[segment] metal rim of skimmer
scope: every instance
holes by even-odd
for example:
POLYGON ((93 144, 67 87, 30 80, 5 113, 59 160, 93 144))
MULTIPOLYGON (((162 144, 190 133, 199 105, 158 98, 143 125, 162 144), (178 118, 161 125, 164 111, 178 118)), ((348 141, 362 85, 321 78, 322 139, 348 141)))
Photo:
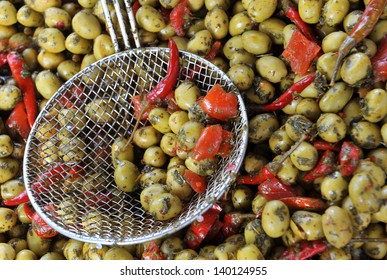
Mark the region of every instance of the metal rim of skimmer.
MULTIPOLYGON (((32 205, 41 217, 54 229, 64 236, 85 242, 110 245, 121 245, 141 243, 169 235, 187 226, 207 211, 235 181, 247 148, 248 132, 248 122, 245 107, 241 96, 236 87, 225 73, 211 63, 200 57, 180 50, 181 66, 180 81, 186 79, 188 75, 194 75, 194 81, 204 94, 216 83, 220 84, 228 91, 237 95, 239 105, 239 116, 231 123, 235 144, 229 158, 220 159, 216 173, 210 176, 207 192, 199 195, 195 194, 191 200, 185 204, 181 213, 175 218, 165 221, 155 221, 140 205, 138 192, 130 193, 119 191, 114 182, 114 171, 110 155, 106 158, 98 157, 99 147, 112 144, 115 138, 119 136, 129 137, 135 121, 130 97, 139 93, 140 89, 148 91, 165 76, 167 69, 169 48, 144 48, 124 51, 105 58, 87 67, 63 84, 49 101, 37 118, 27 141, 23 165, 25 185, 32 205), (39 175, 47 171, 52 165, 52 161, 64 159, 57 150, 70 152, 80 148, 84 156, 83 160, 87 173, 78 180, 68 182, 66 178, 51 184, 45 192, 38 192, 30 186, 39 175), (104 110, 106 118, 112 122, 100 124, 100 120, 90 117, 88 104, 95 99, 103 99, 103 106, 92 110, 104 110), (80 102, 79 109, 82 117, 69 116, 63 119, 59 119, 66 111, 64 99, 80 102), (38 133, 39 126, 49 123, 60 129, 54 130, 52 136, 43 140, 38 133), (109 196, 110 206, 89 206, 88 199, 99 198, 109 196), (78 96, 71 95, 73 86, 82 87, 84 94, 81 101, 78 96), (63 133, 72 132, 63 138, 63 133), (97 213, 97 217, 86 219, 91 217, 97 213)), ((76 159, 67 163, 74 164, 76 159)))

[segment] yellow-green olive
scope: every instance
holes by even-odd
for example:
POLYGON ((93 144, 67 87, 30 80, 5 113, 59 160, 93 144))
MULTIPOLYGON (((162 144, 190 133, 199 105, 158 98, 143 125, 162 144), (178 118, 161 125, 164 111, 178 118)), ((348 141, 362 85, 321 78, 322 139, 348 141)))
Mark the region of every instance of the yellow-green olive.
POLYGON ((163 135, 160 142, 160 147, 165 154, 172 157, 176 156, 176 151, 177 137, 175 133, 170 132, 163 135))
POLYGON ((268 162, 268 160, 264 157, 261 155, 257 154, 253 152, 250 152, 246 154, 246 155, 243 162, 243 167, 246 172, 250 174, 255 174, 259 172, 268 162))
POLYGON ((198 257, 198 253, 195 250, 191 249, 183 249, 175 254, 174 259, 175 260, 191 260, 197 257, 198 257))
POLYGON ((16 225, 18 217, 16 212, 10 208, 0 207, 0 233, 3 233, 9 231, 12 227, 16 225))
MULTIPOLYGON (((75 108, 70 108, 68 109, 63 109, 59 111, 58 116, 58 121, 62 128, 68 128, 73 132, 75 133, 81 130, 85 127, 87 119, 86 118, 82 113, 82 112, 78 110, 75 108)), ((66 130, 62 129, 61 128, 61 132, 64 132, 58 137, 65 136, 66 136, 66 130)), ((49 126, 45 129, 50 128, 49 132, 53 133, 54 131, 49 126)))
POLYGON ((309 119, 302 115, 292 115, 286 120, 285 125, 285 130, 287 134, 291 140, 296 141, 300 140, 303 136, 308 134, 312 132, 311 130, 313 126, 313 121, 312 123, 309 119))
POLYGON ((16 27, 17 26, 11 25, 13 26, 6 26, 0 25, 0 40, 9 39, 12 35, 17 33, 18 31, 16 27))
POLYGON ((228 33, 229 27, 229 19, 227 14, 225 10, 218 6, 208 11, 205 17, 205 25, 207 29, 208 30, 209 30, 213 38, 213 39, 218 40, 225 38, 228 33))
POLYGON ((323 22, 329 26, 334 26, 339 24, 343 21, 349 10, 350 6, 349 0, 329 0, 324 4, 323 8, 322 13, 323 22))
POLYGON ((380 129, 378 125, 377 124, 366 121, 360 121, 356 123, 353 123, 350 133, 351 139, 360 147, 366 149, 373 149, 379 146, 382 140, 380 129))
POLYGON ((98 60, 106 57, 115 53, 114 45, 113 44, 111 39, 109 35, 105 34, 99 34, 94 40, 93 49, 93 53, 96 59, 98 60))
POLYGON ((269 139, 269 146, 272 152, 273 152, 278 155, 283 153, 290 149, 290 148, 294 143, 294 142, 288 135, 284 128, 280 128, 280 129, 275 130, 271 135, 269 139))
POLYGON ((0 87, 0 110, 8 111, 13 109, 16 105, 18 102, 22 100, 22 93, 20 89, 17 86, 13 85, 7 85, 7 84, 0 87))
POLYGON ((156 183, 146 187, 141 191, 140 198, 141 204, 143 209, 147 211, 149 210, 149 207, 150 203, 158 194, 167 192, 166 187, 165 185, 156 183))
MULTIPOLYGON (((296 183, 296 180, 298 176, 299 172, 298 168, 296 168, 289 157, 288 156, 280 165, 280 167, 277 173, 277 177, 283 182, 288 184, 292 184, 296 183)), ((279 154, 278 156, 277 156, 273 159, 273 163, 276 163, 280 158, 279 154)))
POLYGON ((38 41, 38 45, 42 48, 52 53, 59 53, 65 50, 65 37, 64 35, 59 29, 55 28, 44 28, 39 34, 37 39, 38 41))
POLYGON ((319 22, 321 15, 321 11, 323 4, 323 0, 299 0, 298 3, 298 8, 301 19, 305 22, 309 24, 315 24, 319 22))
POLYGON ((321 45, 323 52, 326 53, 333 52, 337 52, 339 49, 341 45, 347 37, 349 35, 345 32, 340 30, 341 31, 336 31, 329 34, 323 38, 321 45))
POLYGON ((259 79, 258 82, 254 81, 254 86, 249 89, 246 93, 246 98, 251 102, 258 104, 266 104, 270 102, 274 98, 275 94, 275 88, 272 83, 264 79, 259 79))
POLYGON ((227 59, 231 59, 233 53, 240 50, 244 50, 243 46, 242 35, 237 35, 228 39, 225 43, 223 47, 223 53, 227 59))
POLYGON ((214 252, 216 248, 216 246, 214 245, 205 245, 199 249, 199 256, 211 260, 215 260, 214 252))
POLYGON ((341 117, 336 114, 332 113, 325 113, 321 114, 316 123, 317 124, 317 128, 318 134, 322 139, 328 142, 333 143, 339 142, 341 140, 346 136, 347 129, 346 125, 344 121, 341 117))
POLYGON ((102 260, 105 253, 109 250, 108 246, 104 245, 100 246, 98 244, 92 243, 84 243, 82 250, 82 253, 84 260, 102 260))
POLYGON ((287 68, 284 62, 279 58, 275 56, 269 55, 257 59, 256 66, 256 68, 259 74, 264 78, 269 81, 273 83, 279 83, 288 73, 287 68))
POLYGON ((355 97, 351 99, 343 109, 343 119, 345 122, 348 128, 354 123, 359 121, 362 119, 361 112, 360 99, 359 97, 355 97))
POLYGON ((80 71, 80 63, 72 60, 67 60, 63 61, 58 65, 57 70, 59 77, 65 81, 69 80, 70 79, 76 74, 80 71))
POLYGON ((347 180, 343 177, 341 173, 337 171, 336 171, 331 174, 325 176, 320 184, 321 194, 323 198, 333 202, 341 201, 348 193, 348 184, 347 180))
POLYGON ((66 259, 69 260, 81 260, 82 258, 82 250, 84 243, 84 242, 77 240, 73 239, 69 239, 66 243, 63 249, 63 253, 66 259))
POLYGON ((45 23, 47 27, 53 27, 57 28, 61 30, 66 30, 70 28, 71 26, 71 16, 68 12, 61 8, 55 7, 51 7, 47 9, 43 12, 45 23))
POLYGON ((286 24, 282 19, 272 17, 263 21, 259 24, 259 31, 266 33, 270 38, 273 43, 277 45, 283 45, 284 41, 283 29, 285 28, 286 24))
MULTIPOLYGON (((382 259, 386 256, 387 252, 387 244, 384 242, 366 242, 362 247, 366 255, 367 255, 373 259, 382 259)), ((386 238, 386 233, 384 227, 380 224, 371 224, 365 231, 365 238, 373 238, 377 239, 379 238, 381 239, 386 238)))
POLYGON ((292 24, 287 24, 283 29, 283 45, 285 49, 287 47, 292 36, 294 31, 298 28, 297 27, 295 24, 291 23, 292 24))
POLYGON ((264 257, 262 253, 256 245, 252 244, 247 244, 237 250, 237 255, 236 253, 237 260, 264 260, 264 257))
POLYGON ((346 196, 342 201, 342 203, 341 207, 346 210, 346 211, 349 216, 352 223, 354 229, 359 230, 363 230, 368 227, 371 221, 371 214, 369 213, 363 212, 359 212, 356 208, 351 199, 350 196, 346 196))
POLYGON ((189 40, 187 44, 187 51, 196 54, 200 56, 205 56, 209 51, 212 45, 212 42, 213 38, 211 32, 205 29, 206 30, 201 30, 194 34, 189 40))
POLYGON ((28 47, 22 51, 22 55, 28 67, 29 70, 32 71, 36 69, 38 65, 37 56, 38 56, 38 52, 35 48, 31 47, 28 47))
POLYGON ((238 64, 231 66, 228 70, 227 74, 237 87, 240 91, 248 90, 253 84, 254 80, 254 70, 249 66, 242 64, 238 64))
POLYGON ((72 25, 74 32, 75 32, 80 36, 84 38, 89 40, 97 38, 97 36, 101 34, 102 30, 101 25, 97 17, 93 14, 91 10, 85 9, 84 9, 76 13, 72 19, 72 25))
POLYGON ((6 158, 0 158, 0 182, 1 184, 15 177, 19 171, 19 170, 21 166, 20 162, 18 160, 8 157, 6 158))
POLYGON ((271 134, 279 128, 279 122, 277 118, 274 114, 269 113, 265 113, 263 114, 259 114, 251 118, 249 122, 249 132, 248 137, 250 142, 258 144, 267 140, 271 137, 271 134))
MULTIPOLYGON (((211 11, 213 9, 217 7, 219 7, 225 10, 227 10, 230 6, 232 2, 229 0, 204 0, 204 4, 207 10, 211 11)), ((202 1, 196 1, 200 3, 202 1)), ((193 2, 193 0, 189 1, 192 2, 193 2)))
POLYGON ((344 209, 337 206, 331 206, 327 208, 322 216, 322 224, 323 230, 325 237, 330 244, 336 248, 341 248, 348 244, 352 238, 353 233, 352 224, 349 216, 344 209))
POLYGON ((132 162, 133 162, 134 158, 134 148, 132 144, 127 142, 129 140, 123 137, 117 137, 114 141, 111 148, 112 152, 112 162, 115 168, 117 166, 120 161, 125 160, 132 162))
POLYGON ((173 133, 177 134, 179 130, 183 124, 189 121, 188 114, 186 111, 174 111, 170 116, 168 122, 169 126, 171 129, 173 133))
POLYGON ((59 150, 58 154, 62 157, 63 161, 75 161, 83 159, 85 157, 86 153, 85 154, 86 145, 83 140, 78 137, 73 137, 75 138, 67 139, 62 139, 61 143, 59 145, 59 150))
POLYGON ((44 238, 37 235, 35 231, 30 227, 27 233, 27 239, 28 249, 29 249, 35 253, 37 257, 40 257, 47 253, 49 249, 52 242, 52 239, 48 238, 44 238))
POLYGON ((203 125, 201 123, 194 121, 188 121, 183 124, 180 128, 177 134, 178 147, 181 149, 191 150, 195 145, 203 129, 203 125))
POLYGON ((306 117, 310 120, 312 121, 316 121, 319 117, 321 113, 319 106, 319 105, 315 99, 309 98, 304 98, 297 104, 296 109, 296 114, 305 116, 306 117))
POLYGON ((262 226, 265 232, 269 237, 276 238, 280 237, 286 232, 289 227, 290 221, 290 216, 288 207, 281 201, 277 200, 271 200, 266 203, 263 209, 262 216, 262 226))
POLYGON ((185 181, 183 176, 184 176, 185 171, 187 168, 183 165, 176 165, 178 166, 171 167, 167 172, 167 181, 166 179, 167 188, 168 192, 169 192, 177 196, 183 201, 187 201, 191 198, 193 194, 193 190, 189 184, 185 181))
POLYGON ((165 185, 166 184, 167 172, 165 169, 159 168, 151 168, 151 169, 144 172, 142 172, 140 179, 140 184, 142 188, 144 188, 153 184, 161 184, 165 185))
MULTIPOLYGON (((252 212, 256 214, 259 213, 261 213, 262 210, 267 201, 267 199, 261 194, 256 194, 252 202, 252 212)), ((246 228, 245 230, 245 235, 246 233, 246 228)), ((246 241, 248 244, 247 240, 246 241)))
POLYGON ((113 109, 115 108, 113 100, 108 100, 100 98, 93 101, 87 104, 86 103, 85 109, 84 109, 87 115, 94 121, 98 123, 109 123, 113 122, 116 118, 117 116, 117 112, 113 109))
POLYGON ((138 10, 136 14, 136 20, 140 27, 147 31, 152 32, 158 32, 163 29, 166 25, 166 23, 159 10, 149 5, 142 5, 138 10))
POLYGON ((370 122, 376 123, 382 120, 387 114, 387 92, 382 89, 374 89, 366 93, 364 98, 360 101, 362 115, 364 119, 370 122))
POLYGON ((161 167, 165 165, 167 160, 167 156, 159 146, 151 146, 145 150, 143 157, 143 160, 144 164, 155 167, 161 167))
POLYGON ((218 166, 218 158, 216 157, 200 160, 196 160, 191 157, 187 157, 186 161, 185 159, 185 164, 188 169, 197 174, 203 176, 209 176, 213 174, 217 168, 218 166))
POLYGON ((243 186, 237 186, 233 189, 232 190, 231 195, 231 199, 235 210, 246 211, 247 211, 251 210, 251 206, 254 194, 251 188, 247 186, 241 185, 243 186))
POLYGON ((237 13, 232 16, 229 22, 229 32, 231 36, 233 36, 240 35, 246 31, 251 30, 253 26, 251 23, 251 20, 246 10, 241 12, 237 13))
POLYGON ((293 213, 290 220, 290 227, 294 233, 300 237, 305 240, 317 240, 323 238, 324 236, 322 225, 322 217, 320 214, 308 211, 298 210, 293 213))
POLYGON ((182 239, 182 238, 172 236, 165 239, 162 243, 160 247, 161 252, 162 252, 166 255, 168 260, 170 260, 174 259, 175 255, 179 252, 186 248, 186 245, 182 239))
POLYGON ((271 17, 274 13, 277 7, 277 0, 250 0, 247 5, 247 11, 249 15, 252 19, 255 22, 259 23, 271 17))
POLYGON ((346 33, 350 33, 353 28, 360 19, 363 13, 363 11, 358 9, 355 9, 347 14, 344 19, 343 22, 343 28, 346 33))
POLYGON ((350 55, 344 59, 344 61, 340 71, 340 74, 343 81, 350 85, 354 85, 360 83, 369 77, 372 69, 371 62, 370 58, 366 54, 358 52, 350 55))
POLYGON ((15 260, 37 260, 37 258, 36 254, 32 251, 28 249, 26 249, 19 251, 16 255, 15 260))
POLYGON ((39 72, 36 76, 35 81, 36 87, 39 93, 46 99, 50 99, 60 87, 62 84, 61 80, 51 71, 49 70, 44 70, 39 72))
POLYGON ((85 54, 89 53, 92 49, 93 45, 91 40, 88 40, 82 37, 75 32, 72 32, 66 37, 65 42, 65 46, 67 50, 74 54, 85 54))
POLYGON ((114 178, 115 182, 120 189, 125 192, 133 192, 136 188, 137 184, 137 180, 140 174, 138 167, 134 164, 126 160, 122 160, 117 166, 115 169, 114 174, 114 178))
POLYGON ((172 218, 178 215, 182 209, 182 203, 178 196, 174 195, 170 193, 162 193, 154 197, 149 206, 149 211, 153 217, 157 220, 167 220, 172 218))
POLYGON ((359 162, 355 171, 355 175, 356 173, 365 172, 372 176, 371 177, 375 186, 379 188, 383 186, 385 184, 386 174, 383 169, 374 162, 369 159, 361 159, 359 162))
POLYGON ((386 34, 387 24, 387 19, 380 19, 376 24, 372 30, 369 36, 370 39, 375 42, 378 43, 382 40, 383 36, 386 34))
POLYGON ((351 260, 352 258, 351 253, 344 249, 340 249, 333 247, 329 247, 320 254, 320 260, 351 260))
POLYGON ((169 126, 169 119, 170 115, 168 111, 164 108, 158 107, 154 107, 149 113, 148 119, 152 126, 157 130, 162 133, 167 133, 171 131, 171 129, 169 126))
POLYGON ((290 158, 294 166, 296 166, 299 170, 304 171, 309 171, 313 169, 317 163, 318 159, 318 153, 316 149, 313 145, 308 142, 304 141, 302 141, 298 147, 290 154, 290 158))
POLYGON ((188 111, 195 102, 200 95, 200 90, 197 85, 196 86, 194 82, 187 80, 185 80, 178 85, 175 90, 175 99, 177 104, 182 110, 186 110, 188 111))
POLYGON ((9 1, 1 1, 0 4, 0 25, 7 26, 9 26, 15 24, 17 21, 17 10, 13 3, 9 1))
POLYGON ((60 6, 62 2, 61 0, 52 0, 40 1, 26 0, 25 3, 26 4, 34 10, 42 13, 46 10, 51 7, 60 7, 60 6))
POLYGON ((35 27, 42 26, 44 22, 44 18, 42 14, 34 10, 30 7, 27 5, 23 5, 25 6, 20 7, 17 12, 17 21, 24 26, 29 27, 35 27))
POLYGON ((132 260, 134 259, 133 255, 124 248, 116 246, 109 248, 103 256, 103 260, 132 260))
MULTIPOLYGON (((329 53, 325 53, 318 58, 317 61, 316 65, 317 69, 321 74, 325 75, 329 81, 332 77, 334 68, 338 57, 337 53, 333 52, 327 52, 329 53)), ((344 68, 343 67, 343 66, 339 66, 339 70, 337 73, 335 80, 337 81, 341 78, 341 74, 340 69, 344 68)))
POLYGON ((39 65, 46 69, 52 70, 56 70, 57 66, 63 61, 67 58, 63 52, 59 53, 53 53, 48 51, 44 49, 41 49, 37 57, 39 65))
POLYGON ((328 90, 322 97, 319 102, 319 106, 322 112, 327 113, 337 113, 343 110, 346 105, 351 99, 353 95, 353 89, 344 82, 338 82, 328 89, 328 90))
POLYGON ((267 53, 270 51, 272 45, 272 41, 268 34, 265 33, 261 31, 255 30, 249 30, 244 32, 241 36, 243 47, 244 49, 250 53, 255 55, 259 55, 267 53))
POLYGON ((136 145, 141 148, 145 149, 151 146, 156 145, 159 143, 162 137, 162 134, 152 126, 151 125, 147 125, 136 130, 134 136, 133 140, 135 144, 136 145))
POLYGON ((14 260, 16 256, 16 252, 14 248, 9 244, 5 243, 0 243, 0 260, 14 260))

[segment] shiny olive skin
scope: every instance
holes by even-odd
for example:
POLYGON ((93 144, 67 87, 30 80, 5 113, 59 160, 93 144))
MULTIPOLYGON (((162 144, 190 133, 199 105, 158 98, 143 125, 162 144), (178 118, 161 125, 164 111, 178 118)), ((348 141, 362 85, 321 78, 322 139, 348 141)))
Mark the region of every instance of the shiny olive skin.
POLYGON ((277 200, 271 200, 266 203, 263 209, 262 216, 262 226, 265 232, 269 237, 276 238, 281 237, 286 231, 289 227, 290 223, 290 216, 288 207, 281 201, 277 200))
POLYGON ((309 142, 303 141, 290 155, 291 162, 293 163, 295 167, 302 171, 309 171, 313 169, 317 163, 318 159, 318 152, 316 148, 311 144, 309 142))
POLYGON ((366 212, 361 212, 357 210, 350 196, 346 196, 342 201, 341 207, 346 210, 351 220, 354 229, 359 230, 363 230, 368 227, 371 221, 371 214, 366 212))
POLYGON ((352 237, 353 233, 352 224, 349 216, 344 209, 337 206, 331 206, 327 208, 322 216, 322 226, 325 237, 329 243, 333 246, 337 248, 341 248, 349 243, 352 237))
POLYGON ((322 218, 320 214, 308 211, 298 210, 293 213, 290 220, 290 227, 295 234, 306 240, 316 240, 320 239, 324 237, 322 226, 322 218))
POLYGON ((317 124, 317 128, 318 134, 322 139, 328 142, 333 143, 339 142, 341 140, 346 136, 347 130, 346 124, 342 118, 336 114, 332 113, 324 113, 322 114, 321 114, 316 123, 317 124))
POLYGON ((269 139, 272 133, 278 129, 279 127, 279 122, 275 115, 271 113, 266 113, 262 114, 259 114, 251 118, 249 122, 249 141, 253 143, 260 143, 269 139))
POLYGON ((350 131, 350 133, 351 139, 360 147, 364 149, 372 149, 377 148, 380 144, 382 140, 381 133, 378 125, 377 124, 366 121, 360 121, 353 124, 350 131))
POLYGON ((114 174, 114 179, 117 185, 122 191, 127 192, 132 192, 136 189, 137 183, 137 179, 140 174, 138 167, 134 164, 126 160, 125 160, 120 161, 120 162, 115 169, 114 174))

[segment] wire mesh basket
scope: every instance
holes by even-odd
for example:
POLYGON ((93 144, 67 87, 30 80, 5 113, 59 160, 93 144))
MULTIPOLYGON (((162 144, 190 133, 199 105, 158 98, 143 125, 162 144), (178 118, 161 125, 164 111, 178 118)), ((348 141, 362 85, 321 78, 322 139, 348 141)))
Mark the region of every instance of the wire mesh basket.
MULTIPOLYGON (((204 95, 214 84, 219 83, 224 89, 237 95, 239 106, 239 116, 230 123, 234 138, 234 144, 229 157, 220 159, 216 172, 209 177, 207 191, 202 194, 196 194, 184 205, 180 214, 174 218, 164 221, 156 220, 141 207, 139 192, 126 193, 115 186, 114 169, 109 152, 109 148, 117 137, 127 137, 132 133, 135 121, 134 110, 131 97, 143 91, 149 91, 166 75, 169 55, 169 48, 146 48, 124 51, 105 58, 85 68, 64 84, 47 103, 35 122, 27 142, 24 160, 24 179, 31 203, 40 216, 53 228, 65 236, 86 242, 110 245, 114 244, 121 245, 141 243, 171 234, 190 224, 211 207, 232 184, 242 163, 247 145, 248 122, 243 100, 236 87, 225 73, 209 62, 191 53, 180 51, 181 67, 179 81, 185 80, 189 74, 204 95), (58 161, 60 168, 67 168, 69 176, 63 176, 58 170, 58 161), (78 110, 71 109, 73 104, 77 105, 78 110), (76 171, 80 163, 82 172, 76 171), (97 203, 102 200, 109 203, 97 203), (90 114, 90 110, 94 110, 94 114, 90 114)), ((145 126, 147 122, 141 122, 139 126, 145 126)))

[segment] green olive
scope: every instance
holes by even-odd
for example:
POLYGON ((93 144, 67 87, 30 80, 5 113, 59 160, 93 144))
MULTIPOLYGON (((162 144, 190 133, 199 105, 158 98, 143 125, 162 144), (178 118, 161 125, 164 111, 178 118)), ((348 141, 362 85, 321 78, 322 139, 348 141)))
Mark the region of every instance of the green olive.
POLYGON ((176 254, 180 252, 185 249, 186 245, 182 239, 182 238, 172 236, 165 239, 162 243, 160 247, 160 249, 163 253, 167 255, 167 259, 169 259, 173 260, 176 254))
POLYGON ((270 1, 268 0, 251 0, 250 2, 249 0, 246 8, 249 15, 252 19, 255 22, 259 23, 271 17, 274 13, 277 7, 277 0, 270 1))
POLYGON ((293 213, 290 220, 290 227, 294 233, 300 237, 305 240, 317 240, 323 238, 324 236, 322 225, 322 217, 320 214, 308 211, 298 210, 293 213))
POLYGON ((342 201, 341 207, 345 210, 349 216, 352 223, 354 229, 359 230, 363 230, 368 227, 371 221, 371 215, 370 213, 362 212, 358 211, 353 203, 350 196, 346 196, 342 201))
POLYGON ((319 106, 316 100, 311 98, 304 98, 297 104, 296 109, 296 114, 302 115, 306 117, 310 120, 312 121, 316 121, 319 117, 321 113, 319 106))
POLYGON ((350 3, 349 0, 328 0, 324 5, 323 7, 322 14, 323 21, 329 26, 335 26, 341 23, 344 19, 348 12, 350 7, 350 3))
POLYGON ((156 145, 160 142, 162 135, 162 134, 152 126, 148 125, 140 128, 136 130, 134 136, 133 140, 135 145, 143 149, 150 148, 148 147, 156 145))
POLYGON ((115 246, 110 248, 109 248, 103 256, 103 260, 133 260, 134 258, 132 254, 123 248, 121 247, 115 246))
POLYGON ((341 77, 343 81, 350 85, 354 85, 358 84, 362 82, 369 77, 372 69, 371 62, 370 58, 366 54, 362 53, 355 53, 346 57, 341 68, 340 73, 341 77))
POLYGON ((262 253, 256 245, 252 244, 247 244, 237 250, 237 260, 264 260, 264 257, 262 253))
POLYGON ((346 179, 342 176, 340 172, 336 171, 324 177, 320 185, 321 193, 322 197, 330 201, 334 201, 335 202, 340 201, 347 195, 348 191, 348 183, 346 179))
MULTIPOLYGON (((366 254, 367 255, 373 259, 383 259, 387 253, 387 244, 384 242, 366 242, 362 247, 363 250, 366 254)), ((365 231, 365 237, 368 238, 386 238, 386 233, 384 227, 380 224, 371 224, 365 231)))
POLYGON ((45 25, 49 27, 55 27, 61 30, 66 30, 70 28, 71 26, 71 15, 65 10, 61 8, 55 7, 50 7, 44 11, 43 16, 44 14, 45 25))
POLYGON ((301 19, 305 22, 309 24, 315 24, 319 22, 321 15, 321 11, 323 4, 323 0, 311 0, 313 1, 307 0, 300 0, 298 3, 298 8, 301 19))
POLYGON ((321 46, 324 53, 337 52, 339 49, 341 45, 347 37, 349 35, 345 32, 340 30, 331 33, 325 36, 322 41, 321 46))
POLYGON ((322 216, 322 226, 325 237, 330 244, 336 248, 342 248, 350 242, 352 238, 353 233, 352 224, 349 216, 344 209, 337 206, 331 206, 327 208, 322 216))
POLYGON ((209 30, 213 38, 213 39, 218 40, 225 38, 227 36, 229 29, 229 18, 226 12, 223 8, 217 6, 212 9, 208 11, 205 17, 205 25, 207 29, 208 30, 209 30))
POLYGON ((191 150, 195 145, 200 136, 203 129, 203 125, 201 123, 194 121, 190 121, 183 123, 177 134, 178 147, 181 149, 191 150))
POLYGON ((178 106, 183 110, 184 110, 188 111, 196 101, 197 99, 200 95, 200 90, 197 85, 193 82, 188 80, 184 80, 186 81, 183 81, 176 87, 175 92, 175 99, 178 106))
POLYGON ((36 254, 32 251, 28 249, 26 249, 19 251, 16 255, 15 260, 37 260, 37 258, 36 254))
POLYGON ((143 161, 145 165, 156 167, 161 167, 165 165, 167 161, 167 156, 163 151, 160 146, 151 146, 145 150, 143 157, 143 161))
POLYGON ((351 139, 360 147, 366 149, 372 149, 377 148, 380 144, 382 140, 380 129, 378 125, 377 124, 366 121, 360 121, 356 123, 353 123, 350 133, 351 139))
POLYGON ((170 193, 175 195, 179 197, 181 201, 187 201, 192 198, 193 192, 194 194, 193 190, 189 184, 185 181, 183 176, 184 176, 185 171, 187 168, 183 165, 176 165, 178 166, 171 167, 167 172, 167 180, 166 178, 167 189, 170 193))
POLYGON ((147 171, 141 173, 140 182, 141 187, 144 188, 150 185, 158 183, 161 184, 166 184, 167 172, 165 169, 159 168, 150 168, 149 170, 145 170, 147 171))
POLYGON ((142 5, 138 10, 136 14, 136 20, 140 27, 147 31, 152 32, 158 32, 163 29, 166 25, 166 23, 160 11, 153 7, 149 5, 142 5))
POLYGON ((44 18, 42 14, 34 10, 29 6, 27 5, 23 5, 25 6, 20 7, 17 12, 17 21, 24 26, 29 27, 36 27, 41 26, 44 22, 44 18))
POLYGON ((166 187, 166 185, 156 183, 146 187, 141 191, 140 198, 141 204, 144 210, 149 210, 149 206, 152 200, 159 194, 167 192, 166 187))
POLYGON ((233 36, 240 35, 246 31, 251 30, 252 28, 251 20, 246 10, 233 15, 230 19, 229 24, 229 32, 231 36, 233 36))
POLYGON ((82 37, 75 32, 72 32, 66 37, 65 42, 65 46, 67 50, 74 54, 88 54, 92 49, 93 45, 91 40, 88 40, 82 37))
POLYGON ((319 106, 322 112, 327 113, 337 113, 343 110, 343 109, 348 103, 351 99, 353 95, 353 89, 349 86, 343 82, 338 82, 328 89, 328 90, 322 97, 319 102, 319 106))
POLYGON ((254 80, 254 70, 249 66, 242 64, 235 64, 229 68, 227 74, 237 87, 240 91, 248 90, 253 84, 254 80))
POLYGON ((183 249, 175 254, 174 260, 191 260, 197 257, 198 257, 198 253, 195 250, 191 249, 183 249))
POLYGON ((324 140, 331 143, 336 143, 343 139, 346 136, 347 130, 346 124, 342 118, 336 114, 332 113, 322 113, 316 122, 317 126, 318 135, 324 140))
POLYGON ((256 30, 248 30, 241 34, 241 36, 244 49, 250 53, 254 54, 255 55, 259 55, 267 53, 270 51, 272 45, 272 41, 270 37, 266 33, 256 30))
POLYGON ((273 83, 279 83, 288 73, 287 68, 285 64, 282 60, 275 56, 269 55, 267 55, 257 59, 256 65, 256 69, 261 76, 267 80, 273 83))
POLYGON ((84 242, 77 240, 73 239, 69 239, 66 243, 63 249, 63 253, 66 259, 69 260, 81 260, 82 258, 82 250, 84 243, 84 242))
POLYGON ((170 132, 163 135, 160 142, 160 147, 163 152, 167 155, 172 157, 176 156, 176 152, 177 138, 176 134, 170 132))
POLYGON ((38 45, 49 52, 54 53, 59 53, 65 50, 65 37, 64 35, 59 29, 55 28, 44 28, 39 34, 37 39, 38 41, 38 45))
POLYGON ((45 238, 38 236, 32 228, 29 228, 28 232, 27 233, 27 237, 28 249, 29 249, 35 253, 37 257, 41 258, 40 257, 47 253, 49 249, 52 242, 52 239, 48 238, 45 238))
POLYGON ((376 123, 382 120, 387 114, 387 92, 382 89, 374 89, 366 93, 368 94, 360 101, 362 115, 364 119, 372 123, 376 123))
POLYGON ((85 39, 90 40, 97 38, 97 36, 101 34, 102 30, 100 22, 99 22, 97 17, 93 14, 92 15, 92 11, 87 9, 83 9, 78 12, 73 16, 72 21, 72 26, 74 31, 80 36, 85 39))
POLYGON ((59 77, 65 81, 69 80, 70 79, 76 74, 80 71, 80 66, 82 65, 78 62, 74 62, 73 60, 66 60, 64 61, 63 61, 58 65, 57 70, 59 77))
POLYGON ((0 208, 0 233, 2 233, 6 232, 16 225, 17 221, 17 213, 13 210, 9 208, 1 207, 0 208))
POLYGON ((85 109, 84 109, 87 115, 94 121, 98 123, 109 123, 113 122, 116 118, 117 116, 117 112, 113 109, 115 109, 115 105, 113 100, 108 100, 100 98, 86 104, 85 109))
POLYGON ((129 192, 133 192, 136 188, 137 184, 137 180, 140 174, 140 173, 136 165, 126 160, 122 160, 117 166, 115 169, 114 174, 114 179, 117 185, 122 191, 129 192))
POLYGON ((251 188, 247 186, 237 186, 233 189, 232 190, 231 199, 235 210, 246 211, 247 211, 251 210, 251 206, 254 194, 251 188))
POLYGON ((172 218, 178 215, 182 209, 182 203, 178 196, 174 195, 170 193, 162 193, 154 197, 149 206, 149 211, 156 220, 167 220, 172 218))
MULTIPOLYGON (((44 97, 44 98, 49 99, 53 96, 60 87, 62 84, 61 80, 51 71, 49 70, 43 70, 38 73, 35 78, 35 84, 39 93, 44 97)), ((58 67, 60 64, 59 62, 58 67)))
POLYGON ((249 141, 256 144, 263 142, 267 140, 271 137, 271 134, 279 128, 279 122, 277 118, 274 114, 270 113, 262 113, 264 114, 259 114, 251 118, 249 122, 249 141))
POLYGON ((114 167, 116 167, 120 161, 125 160, 132 162, 133 162, 134 158, 134 146, 130 143, 128 143, 128 139, 127 139, 123 137, 117 137, 114 141, 111 148, 112 152, 112 160, 114 167))
POLYGON ((304 141, 303 140, 300 144, 290 155, 291 162, 300 170, 303 171, 309 171, 313 169, 317 163, 318 159, 318 154, 317 150, 313 145, 308 142, 304 141))
POLYGON ((271 200, 266 203, 263 209, 262 216, 262 226, 264 230, 267 235, 273 238, 277 238, 282 236, 286 231, 289 227, 290 223, 290 216, 288 207, 281 201, 277 200, 271 200))
POLYGON ((334 247, 330 247, 323 251, 320 255, 320 260, 351 260, 352 258, 351 254, 346 250, 344 249, 339 249, 334 247))

